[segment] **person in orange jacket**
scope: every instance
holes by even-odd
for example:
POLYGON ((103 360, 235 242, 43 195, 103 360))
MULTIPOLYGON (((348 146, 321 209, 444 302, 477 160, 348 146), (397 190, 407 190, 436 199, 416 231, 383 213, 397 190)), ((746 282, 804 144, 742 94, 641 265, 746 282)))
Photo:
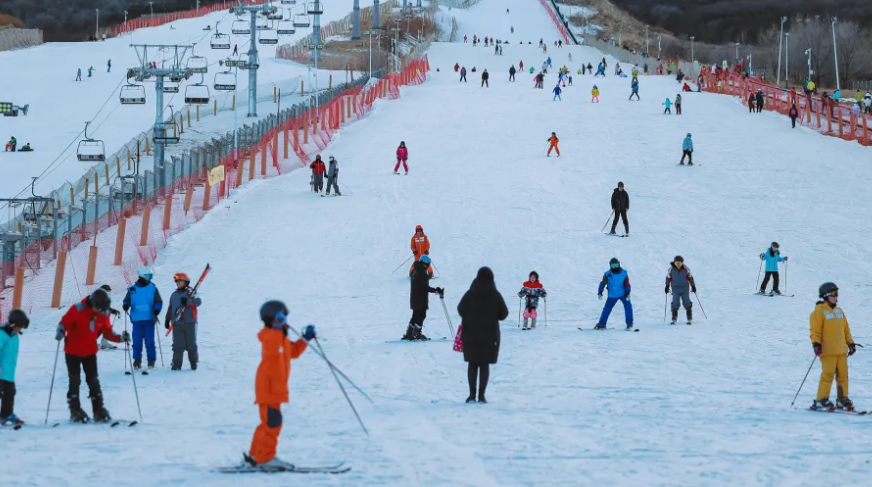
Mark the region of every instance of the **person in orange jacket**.
MULTIPOLYGON (((423 255, 429 255, 430 243, 428 237, 424 233, 421 225, 416 225, 415 233, 411 239, 411 249, 413 253, 414 260, 408 274, 411 276, 414 269, 414 263, 418 261, 423 255)), ((427 270, 432 279, 433 274, 432 265, 428 265, 427 270)))
POLYGON ((560 152, 558 146, 559 140, 557 137, 555 132, 552 132, 552 135, 546 140, 551 144, 546 154, 549 158, 552 150, 556 151, 558 157, 560 156, 560 152))
POLYGON ((291 370, 290 361, 300 357, 307 347, 307 342, 316 337, 314 326, 310 324, 303 329, 302 340, 292 341, 287 337, 289 326, 287 322, 289 312, 283 301, 271 300, 263 304, 260 309, 260 315, 265 327, 257 334, 262 346, 262 360, 257 370, 255 384, 255 403, 258 404, 261 424, 256 428, 249 453, 244 459, 251 465, 265 469, 284 469, 291 465, 276 457, 276 450, 282 426, 281 404, 289 402, 288 382, 291 370))

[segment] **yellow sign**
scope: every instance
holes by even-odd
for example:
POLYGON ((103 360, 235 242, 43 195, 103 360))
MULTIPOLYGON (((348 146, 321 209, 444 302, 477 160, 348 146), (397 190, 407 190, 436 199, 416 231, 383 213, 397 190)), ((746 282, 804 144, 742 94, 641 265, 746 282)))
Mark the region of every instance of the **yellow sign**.
POLYGON ((223 165, 219 165, 210 170, 208 177, 208 183, 210 187, 225 180, 225 170, 223 165))

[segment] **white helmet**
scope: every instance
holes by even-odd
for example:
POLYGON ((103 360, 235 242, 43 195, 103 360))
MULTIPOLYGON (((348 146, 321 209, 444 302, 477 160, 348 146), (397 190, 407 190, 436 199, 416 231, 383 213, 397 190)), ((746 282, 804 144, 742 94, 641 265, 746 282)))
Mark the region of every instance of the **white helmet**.
POLYGON ((139 268, 138 275, 139 277, 150 281, 153 277, 153 272, 151 268, 146 266, 144 266, 139 268))

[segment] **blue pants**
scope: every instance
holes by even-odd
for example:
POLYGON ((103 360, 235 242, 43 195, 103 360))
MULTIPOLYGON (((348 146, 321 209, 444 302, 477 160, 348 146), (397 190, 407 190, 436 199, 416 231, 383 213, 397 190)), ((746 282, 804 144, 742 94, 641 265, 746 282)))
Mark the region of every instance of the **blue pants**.
POLYGON ((147 356, 147 361, 156 361, 155 334, 155 322, 140 322, 132 322, 132 336, 133 360, 142 360, 142 342, 145 341, 147 356))
POLYGON ((619 299, 623 303, 626 319, 626 324, 633 324, 633 309, 629 297, 623 296, 624 297, 616 298, 608 297, 600 318, 598 323, 603 325, 607 324, 608 319, 613 308, 619 299))

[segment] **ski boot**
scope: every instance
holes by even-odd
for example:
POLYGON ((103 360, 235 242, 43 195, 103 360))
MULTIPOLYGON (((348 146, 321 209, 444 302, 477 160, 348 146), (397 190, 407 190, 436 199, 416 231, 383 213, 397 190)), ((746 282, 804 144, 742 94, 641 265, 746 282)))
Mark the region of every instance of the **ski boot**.
POLYGON ((528 325, 528 319, 526 318, 525 317, 523 321, 523 325, 522 329, 524 330, 528 330, 530 329, 528 325))
POLYGON ((176 362, 172 362, 171 365, 171 371, 180 371, 181 369, 181 364, 176 362))
POLYGON ((632 323, 630 323, 626 325, 626 329, 628 330, 632 330, 634 328, 634 324, 632 323))
POLYGON ((94 421, 101 423, 110 422, 112 418, 109 413, 105 408, 103 402, 103 398, 101 393, 97 393, 91 397, 93 416, 94 421))
POLYGON ((606 325, 604 324, 597 323, 595 327, 593 328, 596 330, 602 330, 606 329, 606 325))
POLYGON ((190 361, 190 366, 192 371, 196 371, 197 369, 197 362, 193 361, 190 361))
POLYGON ((396 175, 399 175, 400 174, 399 171, 394 171, 395 176, 396 175))
POLYGON ((677 321, 678 311, 677 309, 673 309, 671 315, 671 320, 670 325, 675 325, 677 321))
POLYGON ((141 359, 135 359, 133 363, 133 369, 137 371, 142 369, 142 363, 141 359))
POLYGON ((686 313, 687 317, 687 319, 686 323, 688 326, 692 325, 692 313, 691 309, 687 309, 686 313))
POLYGON ((836 409, 850 411, 854 411, 854 406, 852 401, 847 397, 842 397, 837 399, 836 404, 836 409))
POLYGON ((414 326, 410 323, 407 328, 407 330, 401 339, 410 341, 415 339, 415 333, 414 326))
POLYGON ((479 393, 478 398, 478 403, 481 404, 487 404, 487 401, 483 393, 479 393))
POLYGON ((430 339, 422 333, 422 325, 414 324, 413 325, 413 330, 414 334, 413 336, 413 340, 422 341, 427 341, 430 339))
POLYGON ((837 407, 827 398, 822 399, 814 401, 814 402, 810 409, 817 410, 834 411, 837 407))
POLYGON ((155 368, 155 361, 153 360, 148 360, 147 364, 147 368, 150 370, 155 368))
POLYGON ((609 235, 616 235, 616 232, 614 228, 609 232, 609 235))
POLYGON ((335 192, 335 196, 341 196, 341 193, 337 191, 335 192))
POLYGON ((70 421, 74 423, 86 423, 90 422, 90 419, 86 413, 82 408, 79 400, 78 395, 70 395, 67 400, 70 411, 70 421))
POLYGON ((772 291, 772 294, 781 296, 783 294, 778 290, 776 289, 772 291))
POLYGON ((760 295, 766 295, 765 289, 761 289, 755 294, 760 295))
POLYGON ((14 414, 10 414, 9 416, 4 417, 0 417, 0 426, 10 426, 19 427, 24 425, 24 421, 19 418, 14 414))
POLYGON ((475 394, 471 394, 466 400, 465 402, 466 404, 475 403, 476 401, 476 399, 475 394))
POLYGON ((295 468, 293 464, 284 461, 277 457, 274 458, 266 462, 256 465, 256 468, 266 471, 277 471, 292 470, 295 468))

